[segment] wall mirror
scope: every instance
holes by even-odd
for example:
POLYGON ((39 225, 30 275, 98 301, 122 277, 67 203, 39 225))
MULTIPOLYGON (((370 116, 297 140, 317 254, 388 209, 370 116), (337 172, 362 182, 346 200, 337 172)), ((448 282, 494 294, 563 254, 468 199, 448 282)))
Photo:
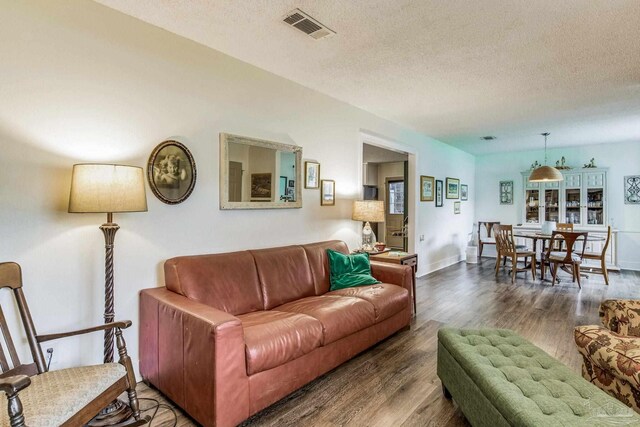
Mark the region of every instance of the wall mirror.
POLYGON ((302 208, 301 185, 301 168, 302 148, 298 146, 221 133, 220 138, 220 209, 253 209, 302 208))

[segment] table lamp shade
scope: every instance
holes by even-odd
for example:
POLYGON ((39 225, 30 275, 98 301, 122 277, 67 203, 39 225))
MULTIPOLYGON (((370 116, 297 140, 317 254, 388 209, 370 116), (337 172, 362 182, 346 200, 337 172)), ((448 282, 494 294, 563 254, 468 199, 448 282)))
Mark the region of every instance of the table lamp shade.
POLYGON ((73 166, 71 187, 68 212, 73 213, 100 213, 133 212, 147 211, 147 205, 143 169, 139 167, 109 164, 77 164, 73 166))
POLYGON ((368 200, 355 200, 353 203, 352 219, 357 221, 374 222, 385 222, 384 201, 368 200))

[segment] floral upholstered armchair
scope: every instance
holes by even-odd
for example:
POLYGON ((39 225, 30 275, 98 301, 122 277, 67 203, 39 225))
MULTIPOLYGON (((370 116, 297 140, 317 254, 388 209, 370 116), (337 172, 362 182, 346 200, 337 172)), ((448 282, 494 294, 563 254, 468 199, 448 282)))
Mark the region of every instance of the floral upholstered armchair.
POLYGON ((575 328, 574 335, 578 350, 582 354, 584 363, 582 369, 582 376, 611 395, 640 413, 640 300, 606 300, 601 304, 599 314, 604 326, 580 326, 575 328))

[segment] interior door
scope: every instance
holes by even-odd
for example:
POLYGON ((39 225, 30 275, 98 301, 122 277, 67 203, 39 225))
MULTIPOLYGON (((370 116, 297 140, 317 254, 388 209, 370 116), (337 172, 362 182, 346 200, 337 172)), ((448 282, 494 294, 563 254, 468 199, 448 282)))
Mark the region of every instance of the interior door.
POLYGON ((385 205, 386 203, 385 216, 385 238, 387 246, 394 249, 404 250, 404 246, 405 234, 404 230, 405 210, 405 184, 403 176, 396 178, 388 178, 385 180, 386 194, 385 205))
POLYGON ((242 162, 229 161, 229 202, 242 202, 242 162))

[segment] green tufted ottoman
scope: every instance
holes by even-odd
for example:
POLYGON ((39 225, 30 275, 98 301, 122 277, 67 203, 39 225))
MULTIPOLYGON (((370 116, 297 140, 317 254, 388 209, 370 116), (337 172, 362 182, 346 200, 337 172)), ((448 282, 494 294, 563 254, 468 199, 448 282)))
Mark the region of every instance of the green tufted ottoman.
POLYGON ((549 355, 512 331, 491 329, 471 330, 443 328, 438 331, 438 363, 437 370, 446 397, 453 397, 467 419, 475 427, 522 426, 640 426, 640 416, 628 407, 593 385, 549 355))

